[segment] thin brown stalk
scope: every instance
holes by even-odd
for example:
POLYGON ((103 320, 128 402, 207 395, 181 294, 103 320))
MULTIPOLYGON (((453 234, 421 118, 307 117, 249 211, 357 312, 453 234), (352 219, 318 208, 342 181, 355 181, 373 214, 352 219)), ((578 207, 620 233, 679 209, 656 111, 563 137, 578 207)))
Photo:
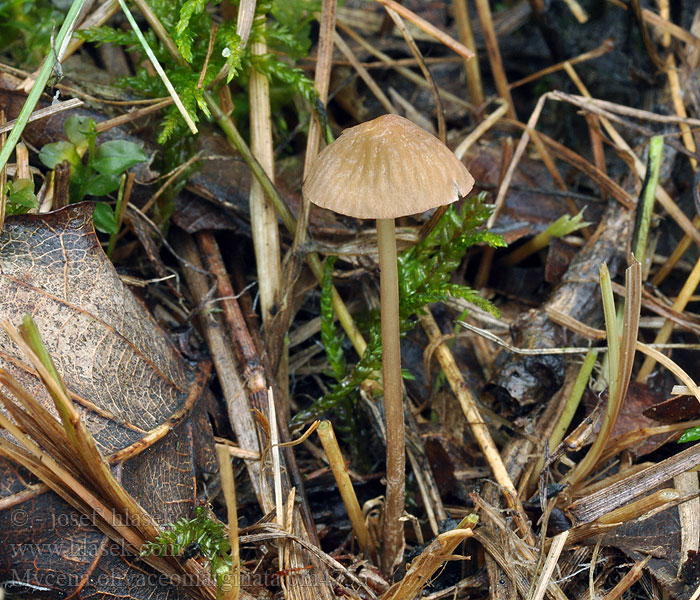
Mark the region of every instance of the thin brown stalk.
POLYGON ((604 596, 603 600, 619 600, 628 589, 643 576, 645 568, 653 556, 649 555, 642 560, 636 562, 633 566, 614 587, 613 589, 604 596))
MULTIPOLYGON (((700 282, 700 260, 698 260, 685 282, 681 290, 671 308, 676 311, 681 312, 684 310, 692 295, 700 282)), ((657 334, 654 340, 654 344, 662 344, 667 342, 672 332, 674 323, 667 319, 657 334)), ((651 357, 647 357, 644 362, 637 376, 637 381, 642 382, 650 375, 654 367, 655 362, 651 357)))
POLYGON ((394 0, 377 0, 387 8, 391 9, 416 26, 465 59, 470 59, 474 58, 474 53, 468 48, 414 13, 394 0))
MULTIPOLYGON (((501 456, 477 407, 475 398, 471 394, 448 346, 444 343, 440 343, 435 350, 436 356, 454 393, 458 400, 472 432, 483 453, 487 462, 493 473, 494 477, 503 490, 507 503, 516 510, 516 518, 520 529, 523 535, 530 536, 529 525, 515 487, 502 460, 501 456)), ((431 341, 440 337, 441 332, 430 311, 426 308, 424 313, 419 318, 426 334, 431 341)))
POLYGON ((385 572, 390 573, 402 561, 405 542, 402 520, 404 509, 405 479, 405 431, 401 367, 398 274, 394 218, 377 220, 378 246, 379 252, 382 354, 386 450, 386 487, 381 565, 385 572))
POLYGON ((217 445, 217 452, 221 485, 222 490, 227 510, 228 522, 228 534, 231 550, 231 566, 228 578, 223 590, 224 594, 224 600, 237 600, 240 592, 240 557, 236 495, 235 482, 228 448, 223 445, 217 445))
POLYGON ((576 64, 597 58, 606 54, 615 49, 614 38, 607 38, 600 46, 592 50, 588 51, 564 61, 555 64, 540 70, 510 84, 510 90, 541 78, 547 75, 564 69, 564 63, 576 64))
POLYGON ((347 471, 346 465, 336 439, 332 424, 328 421, 323 421, 317 430, 318 435, 323 447, 347 512, 354 532, 361 550, 369 555, 375 554, 375 549, 371 547, 369 532, 347 471))
POLYGON ((391 114, 398 114, 398 112, 390 100, 364 66, 360 62, 347 44, 337 32, 334 32, 334 40, 335 44, 341 52, 348 60, 351 65, 355 70, 386 111, 391 114))
POLYGON ((393 4, 390 6, 385 3, 385 9, 404 38, 407 45, 418 62, 420 68, 425 78, 430 84, 436 106, 436 111, 438 123, 438 137, 442 142, 446 144, 446 126, 444 114, 444 109, 436 83, 423 59, 423 56, 418 47, 410 32, 404 23, 399 12, 395 10, 393 6, 394 2, 390 0, 393 4))
POLYGON ((500 97, 504 99, 509 105, 509 116, 514 119, 517 119, 513 101, 502 61, 489 4, 488 0, 475 0, 477 11, 482 27, 482 31, 487 50, 492 73, 497 91, 500 97))
POLYGON ((476 54, 476 46, 466 0, 453 0, 454 11, 457 24, 460 41, 473 52, 475 57, 472 59, 464 59, 463 63, 470 100, 477 106, 481 106, 484 102, 484 95, 479 64, 476 54))

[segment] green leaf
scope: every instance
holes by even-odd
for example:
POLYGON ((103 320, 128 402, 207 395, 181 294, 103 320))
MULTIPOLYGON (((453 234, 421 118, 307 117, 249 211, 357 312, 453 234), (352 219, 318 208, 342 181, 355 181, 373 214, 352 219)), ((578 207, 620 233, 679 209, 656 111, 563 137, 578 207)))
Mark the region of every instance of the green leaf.
POLYGON ((87 148, 88 144, 88 137, 90 129, 90 123, 91 119, 89 117, 81 116, 74 114, 67 119, 64 125, 64 130, 69 141, 78 149, 83 148, 87 148))
POLYGON ((74 168, 81 164, 81 159, 77 152, 75 146, 71 143, 66 141, 62 141, 44 145, 39 153, 39 157, 42 163, 50 169, 54 169, 56 165, 68 160, 74 168))
POLYGON ((39 204, 38 200, 34 192, 34 185, 32 179, 19 179, 13 182, 8 180, 7 184, 9 195, 7 199, 7 213, 11 215, 22 214, 33 208, 37 208, 39 204))
POLYGON ((139 146, 132 142, 121 140, 113 140, 101 144, 96 150, 94 159, 91 166, 100 173, 107 175, 120 175, 127 169, 139 163, 147 161, 147 156, 139 146))
POLYGON ((696 426, 688 429, 679 437, 678 443, 683 443, 695 441, 700 440, 700 426, 696 426))
POLYGON ((87 195, 100 197, 108 194, 118 189, 120 181, 120 175, 108 175, 97 173, 92 173, 87 182, 84 189, 84 194, 87 195))
POLYGON ((118 230, 116 217, 112 208, 109 204, 102 202, 98 202, 95 207, 93 217, 93 221, 96 229, 101 232, 112 234, 117 233, 118 230))

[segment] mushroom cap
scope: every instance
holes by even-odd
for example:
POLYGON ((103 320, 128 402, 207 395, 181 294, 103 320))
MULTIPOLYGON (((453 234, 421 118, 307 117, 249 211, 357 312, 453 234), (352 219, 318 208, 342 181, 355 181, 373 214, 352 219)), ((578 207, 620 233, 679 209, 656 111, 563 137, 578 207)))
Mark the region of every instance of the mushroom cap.
POLYGON ((320 153, 313 164, 303 185, 303 193, 310 202, 338 213, 358 218, 388 219, 422 212, 443 205, 452 203, 472 189, 474 180, 464 165, 451 150, 430 133, 403 117, 388 114, 346 130, 320 153))

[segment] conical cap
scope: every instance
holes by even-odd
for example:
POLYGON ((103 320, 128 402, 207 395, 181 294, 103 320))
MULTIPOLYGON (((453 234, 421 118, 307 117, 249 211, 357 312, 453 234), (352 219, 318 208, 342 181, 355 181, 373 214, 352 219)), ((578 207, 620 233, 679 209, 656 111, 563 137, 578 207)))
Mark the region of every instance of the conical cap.
POLYGON ((452 203, 472 189, 474 180, 462 162, 437 138, 407 119, 394 115, 386 115, 346 130, 320 153, 312 166, 303 186, 303 193, 310 202, 338 213, 358 218, 393 218, 422 212, 441 205, 452 203))

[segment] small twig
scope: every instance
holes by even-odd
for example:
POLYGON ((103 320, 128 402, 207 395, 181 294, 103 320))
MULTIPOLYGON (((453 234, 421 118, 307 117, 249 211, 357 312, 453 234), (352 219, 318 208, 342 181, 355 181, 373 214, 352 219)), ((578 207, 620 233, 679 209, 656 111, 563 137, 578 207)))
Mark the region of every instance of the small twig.
POLYGON ((547 75, 564 69, 565 62, 572 64, 576 64, 597 58, 606 54, 615 49, 614 38, 607 38, 599 47, 571 58, 566 61, 560 62, 540 70, 510 84, 510 90, 541 78, 547 75))
POLYGON ((446 134, 447 136, 444 109, 436 83, 425 63, 421 52, 408 29, 404 23, 399 12, 395 10, 393 5, 397 4, 391 0, 379 1, 385 4, 385 9, 404 38, 407 45, 418 62, 420 68, 425 78, 430 84, 433 95, 436 105, 436 111, 438 123, 438 137, 443 143, 447 143, 446 134))
MULTIPOLYGON (((50 106, 32 112, 27 120, 27 124, 63 111, 68 110, 81 106, 85 103, 76 97, 65 101, 59 102, 50 106)), ((17 118, 0 125, 0 134, 4 133, 11 130, 17 122, 17 118)))
POLYGON ((368 555, 376 555, 376 549, 371 546, 370 536, 349 476, 346 465, 336 439, 332 424, 328 421, 323 421, 317 431, 326 455, 354 531, 361 549, 368 555))
POLYGON ((473 59, 475 55, 471 50, 445 33, 410 10, 393 0, 377 0, 387 8, 392 9, 402 17, 406 19, 427 33, 465 59, 473 59))
POLYGON ((482 32, 487 49, 491 69, 494 80, 499 96, 507 102, 509 107, 509 116, 514 119, 517 119, 513 101, 502 61, 489 4, 488 0, 475 0, 477 11, 482 27, 482 32))
POLYGON ((475 58, 471 59, 464 59, 463 64, 465 72, 470 99, 474 105, 481 106, 484 102, 484 95, 478 59, 476 57, 476 45, 472 28, 466 0, 453 0, 454 11, 457 24, 459 37, 461 42, 474 53, 475 58))

